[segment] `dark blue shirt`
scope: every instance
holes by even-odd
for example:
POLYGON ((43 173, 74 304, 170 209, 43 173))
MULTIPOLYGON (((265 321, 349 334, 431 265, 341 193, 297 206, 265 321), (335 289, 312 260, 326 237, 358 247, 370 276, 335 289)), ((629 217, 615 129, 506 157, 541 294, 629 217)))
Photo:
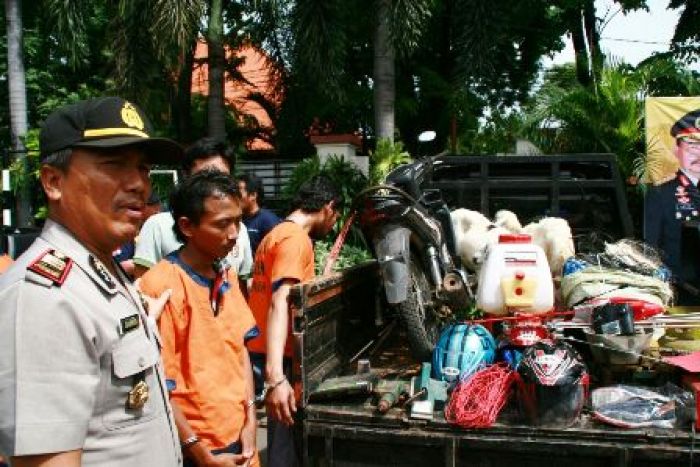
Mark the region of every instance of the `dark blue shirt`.
POLYGON ((271 211, 262 207, 252 216, 248 218, 244 218, 243 222, 248 230, 249 240, 250 238, 251 249, 254 256, 258 246, 266 234, 276 225, 282 220, 279 217, 271 211))
POLYGON ((135 245, 133 241, 127 243, 123 245, 117 250, 113 254, 115 261, 120 262, 132 259, 134 255, 135 249, 135 245))

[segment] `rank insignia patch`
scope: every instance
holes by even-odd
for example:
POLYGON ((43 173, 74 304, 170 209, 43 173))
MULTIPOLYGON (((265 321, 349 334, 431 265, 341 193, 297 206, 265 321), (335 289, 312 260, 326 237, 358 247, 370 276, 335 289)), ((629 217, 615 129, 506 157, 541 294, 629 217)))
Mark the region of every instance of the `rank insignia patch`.
POLYGON ((116 288, 116 285, 107 269, 103 263, 92 255, 89 255, 89 261, 90 265, 104 283, 111 289, 116 288))
POLYGON ((70 258, 55 250, 48 250, 27 266, 27 269, 53 281, 57 285, 62 285, 72 266, 73 262, 70 258))

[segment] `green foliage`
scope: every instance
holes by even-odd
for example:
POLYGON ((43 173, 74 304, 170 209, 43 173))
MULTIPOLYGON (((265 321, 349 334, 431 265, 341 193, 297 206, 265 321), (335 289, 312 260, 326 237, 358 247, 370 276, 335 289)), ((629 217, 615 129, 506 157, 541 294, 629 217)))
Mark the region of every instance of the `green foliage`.
MULTIPOLYGON (((108 79, 105 73, 107 59, 105 42, 103 29, 97 30, 91 26, 85 31, 90 39, 82 59, 75 68, 71 63, 63 47, 64 43, 51 33, 51 26, 43 1, 23 3, 23 48, 29 127, 37 127, 50 112, 60 106, 85 98, 106 94, 111 92, 113 82, 108 79)), ((9 102, 6 85, 1 85, 0 90, 0 144, 5 147, 9 146, 9 102)), ((7 41, 0 42, 0 76, 7 76, 7 41)), ((0 23, 0 31, 5 32, 5 21, 0 23)))
POLYGON ((698 7, 697 0, 671 0, 667 8, 680 9, 680 16, 674 34, 672 41, 672 50, 677 57, 687 63, 691 63, 696 60, 700 52, 700 8, 698 7))
MULTIPOLYGON (((372 257, 368 250, 362 247, 344 244, 333 267, 333 271, 337 271, 363 263, 372 259, 372 257)), ((315 263, 315 271, 317 275, 321 275, 331 249, 334 243, 327 241, 317 241, 314 243, 315 263)))
POLYGON ((469 128, 462 132, 458 137, 457 154, 489 154, 512 153, 516 143, 517 138, 522 137, 524 123, 522 114, 518 112, 512 112, 504 115, 500 113, 492 115, 487 119, 478 128, 474 129, 469 128))
POLYGON ((700 81, 697 74, 687 70, 667 56, 662 55, 648 59, 635 68, 625 64, 607 63, 601 71, 599 80, 590 87, 584 87, 576 82, 572 65, 554 67, 546 77, 544 84, 525 108, 525 118, 523 134, 543 149, 545 153, 608 152, 615 154, 625 179, 631 175, 641 178, 646 167, 645 158, 646 151, 643 127, 643 103, 646 96, 696 95, 700 89, 700 81))
POLYGON ((425 27, 432 15, 435 1, 433 0, 393 0, 391 7, 391 13, 390 24, 392 41, 396 50, 400 55, 409 56, 420 45, 420 41, 423 35, 425 27))
POLYGON ((285 198, 292 199, 302 185, 307 181, 317 175, 325 175, 341 192, 342 203, 344 207, 340 221, 341 222, 347 217, 352 201, 359 192, 367 186, 367 178, 352 164, 346 161, 341 157, 332 156, 322 165, 317 155, 310 158, 305 159, 299 163, 292 173, 288 182, 283 191, 285 198))
MULTIPOLYGON (((225 117, 225 126, 229 145, 234 149, 236 156, 239 156, 245 149, 245 141, 248 134, 245 124, 239 124, 236 119, 240 115, 232 106, 227 106, 225 117)), ((194 135, 207 135, 207 124, 208 100, 206 95, 194 93, 191 97, 191 110, 190 114, 191 122, 191 130, 194 135)), ((242 123, 244 118, 240 118, 242 123)))
POLYGON ((319 157, 315 155, 301 160, 290 175, 290 177, 283 189, 283 197, 287 199, 292 199, 303 183, 317 175, 321 172, 321 165, 319 157))
POLYGON ((465 307, 454 310, 454 319, 459 322, 460 321, 465 321, 483 319, 485 316, 485 312, 481 309, 476 306, 476 302, 472 301, 465 307))
POLYGON ((570 65, 553 70, 551 81, 545 84, 535 97, 532 105, 526 108, 525 134, 547 153, 604 152, 616 154, 623 174, 631 174, 634 159, 643 151, 642 136, 643 98, 644 83, 639 74, 623 65, 607 65, 601 70, 600 79, 590 88, 570 81, 572 71, 570 65), (568 87, 561 86, 568 81, 568 87))
POLYGON ((20 159, 15 159, 10 165, 10 170, 13 190, 16 195, 20 193, 31 193, 32 197, 32 203, 35 208, 34 219, 45 219, 47 214, 46 200, 39 182, 40 172, 39 147, 39 129, 30 129, 25 136, 23 142, 27 152, 26 162, 20 159))
POLYGON ((375 185, 383 183, 386 177, 391 170, 400 165, 412 161, 408 152, 404 151, 403 145, 400 141, 394 142, 388 139, 380 139, 377 143, 376 148, 370 158, 370 184, 375 185))
POLYGON ((321 173, 329 178, 336 187, 340 188, 343 206, 344 206, 343 217, 347 215, 352 201, 361 190, 367 187, 368 180, 359 170, 357 167, 340 157, 331 156, 321 167, 321 173))
MULTIPOLYGON (((302 184, 316 175, 324 175, 341 191, 342 210, 334 230, 338 233, 351 212, 352 202, 360 191, 367 187, 367 178, 353 165, 342 158, 332 156, 322 165, 317 155, 301 161, 293 171, 288 182, 283 189, 283 196, 290 201, 298 191, 302 184)), ((346 240, 347 245, 351 245, 361 248, 365 248, 363 237, 353 229, 351 229, 346 240)))

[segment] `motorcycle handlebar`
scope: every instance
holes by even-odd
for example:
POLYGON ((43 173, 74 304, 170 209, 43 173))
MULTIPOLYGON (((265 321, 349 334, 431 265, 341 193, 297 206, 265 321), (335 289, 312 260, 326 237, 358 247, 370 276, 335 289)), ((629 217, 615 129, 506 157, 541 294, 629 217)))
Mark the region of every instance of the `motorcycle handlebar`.
POLYGON ((409 194, 403 190, 397 187, 390 185, 378 185, 370 187, 363 190, 356 196, 351 204, 351 210, 357 210, 357 206, 361 200, 369 194, 383 189, 394 192, 404 197, 414 205, 418 205, 418 201, 409 194))

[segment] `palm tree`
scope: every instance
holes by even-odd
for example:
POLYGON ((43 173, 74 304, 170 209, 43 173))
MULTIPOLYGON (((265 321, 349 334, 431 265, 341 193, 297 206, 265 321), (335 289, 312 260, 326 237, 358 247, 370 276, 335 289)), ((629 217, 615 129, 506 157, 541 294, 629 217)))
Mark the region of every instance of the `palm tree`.
POLYGON ((208 82, 209 86, 208 101, 208 133, 210 137, 223 141, 226 139, 225 120, 224 86, 225 56, 223 41, 223 9, 222 0, 209 0, 208 26, 206 34, 208 49, 208 82))
POLYGON ((526 108, 526 136, 548 152, 608 152, 616 155, 624 176, 635 175, 641 178, 644 170, 656 170, 646 164, 644 134, 642 126, 644 98, 648 96, 691 96, 700 93, 700 80, 698 74, 687 70, 666 56, 657 56, 646 60, 634 68, 624 64, 605 64, 601 70, 599 80, 589 87, 583 86, 576 81, 572 65, 557 67, 550 72, 539 92, 535 95, 533 104, 526 108))
POLYGON ((700 54, 700 29, 698 26, 700 23, 700 6, 696 0, 671 0, 668 7, 672 9, 681 9, 679 20, 676 27, 672 41, 672 50, 681 58, 689 62, 696 60, 700 54))
POLYGON ((646 84, 644 75, 625 65, 604 65, 598 80, 590 88, 577 82, 571 65, 560 66, 551 72, 541 90, 535 97, 533 106, 527 108, 527 136, 547 152, 562 153, 591 152, 604 152, 616 154, 622 171, 626 176, 631 174, 633 161, 644 149, 642 138, 643 99, 646 92, 646 84))
POLYGON ((393 141, 395 120, 394 115, 395 93, 395 57, 394 46, 391 39, 391 16, 392 0, 376 0, 376 7, 377 15, 375 20, 374 43, 374 63, 373 67, 374 89, 374 96, 375 134, 378 140, 383 139, 393 141))
MULTIPOLYGON (((165 79, 175 97, 171 99, 175 123, 181 137, 188 134, 187 116, 189 109, 190 75, 192 71, 192 57, 198 34, 203 33, 208 43, 208 75, 209 85, 207 115, 208 135, 222 140, 227 139, 225 126, 226 112, 224 97, 224 78, 226 70, 226 59, 224 53, 224 10, 230 3, 223 0, 150 0, 142 2, 120 0, 116 2, 105 2, 99 7, 112 12, 107 16, 113 18, 106 27, 107 32, 114 35, 114 56, 117 91, 126 96, 147 103, 162 97, 164 87, 155 84, 165 79), (201 28, 206 17, 207 28, 201 28)), ((74 3, 60 0, 45 0, 48 9, 55 12, 55 28, 74 62, 80 61, 81 53, 81 44, 85 44, 84 25, 90 13, 76 8, 74 3)), ((92 8, 98 8, 94 2, 92 8)))
POLYGON ((580 84, 585 86, 590 85, 601 76, 599 75, 603 67, 605 59, 600 44, 600 34, 605 27, 605 23, 616 14, 646 8, 647 0, 615 0, 620 9, 605 18, 599 18, 597 14, 594 0, 559 0, 552 3, 562 10, 562 14, 568 33, 571 37, 575 55, 576 76, 580 84))
MULTIPOLYGON (((22 43, 22 18, 21 14, 22 4, 21 0, 5 0, 5 9, 6 17, 8 69, 9 103, 11 127, 11 148, 21 165, 26 168, 27 164, 27 156, 23 140, 28 130, 27 113, 26 79, 24 67, 22 43)), ((19 226, 28 226, 31 222, 30 196, 26 187, 18 197, 17 210, 17 221, 19 226)))
POLYGON ((318 79, 323 90, 341 100, 345 98, 338 82, 351 43, 372 42, 374 59, 372 72, 375 124, 375 133, 378 138, 384 138, 394 141, 395 70, 396 53, 407 54, 417 46, 422 33, 422 26, 430 15, 433 0, 375 0, 369 3, 358 0, 351 2, 320 0, 297 0, 292 11, 296 49, 295 72, 318 79), (363 38, 354 37, 358 34, 368 34, 363 38), (366 28, 367 23, 374 26, 370 29, 366 28))

